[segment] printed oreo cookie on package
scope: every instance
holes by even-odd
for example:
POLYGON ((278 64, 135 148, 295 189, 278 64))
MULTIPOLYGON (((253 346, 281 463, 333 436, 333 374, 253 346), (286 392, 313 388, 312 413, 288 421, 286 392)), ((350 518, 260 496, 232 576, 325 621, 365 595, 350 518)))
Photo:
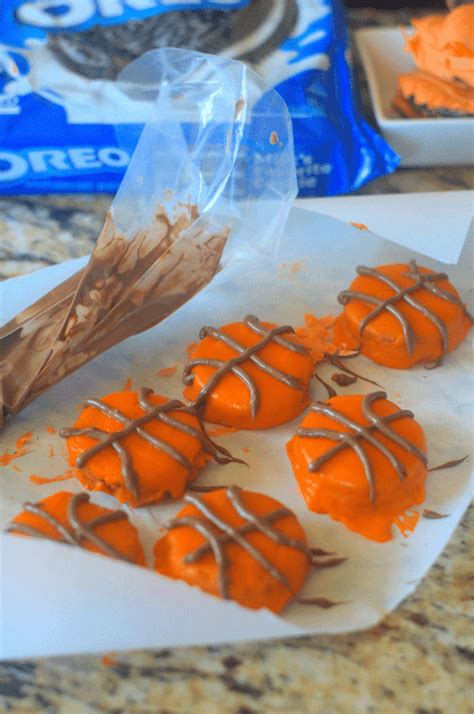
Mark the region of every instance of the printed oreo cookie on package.
POLYGON ((119 141, 127 126, 138 127, 146 122, 146 110, 120 89, 120 71, 148 50, 163 47, 178 47, 242 60, 278 91, 288 105, 292 119, 296 162, 300 196, 329 195, 351 192, 369 180, 395 170, 399 158, 359 114, 353 94, 345 19, 340 0, 23 0, 1 0, 0 5, 0 194, 67 192, 115 192, 129 162, 130 148, 119 141))

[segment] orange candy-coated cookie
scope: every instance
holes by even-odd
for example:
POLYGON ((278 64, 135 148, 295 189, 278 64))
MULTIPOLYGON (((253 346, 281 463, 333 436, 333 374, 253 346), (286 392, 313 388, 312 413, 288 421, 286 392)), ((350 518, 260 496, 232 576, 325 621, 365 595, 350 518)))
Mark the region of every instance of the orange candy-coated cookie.
POLYGON ((443 273, 436 273, 411 261, 408 265, 404 263, 370 268, 363 266, 357 268, 358 277, 353 281, 349 288, 338 295, 338 300, 345 308, 335 322, 334 341, 346 347, 360 348, 361 353, 379 364, 393 368, 406 369, 418 363, 440 363, 444 355, 456 348, 465 337, 472 323, 472 319, 454 288, 443 273))
POLYGON ((287 422, 301 413, 308 403, 307 391, 313 368, 311 357, 288 326, 277 327, 268 323, 260 323, 256 317, 248 315, 243 322, 231 323, 217 330, 211 327, 203 327, 200 334, 201 339, 184 370, 183 380, 187 386, 184 391, 184 396, 202 411, 204 418, 208 421, 244 429, 256 429, 272 427, 287 422))
POLYGON ((122 511, 105 508, 90 502, 88 494, 83 493, 75 494, 67 492, 58 492, 34 504, 25 502, 23 511, 12 519, 7 531, 13 534, 50 539, 82 547, 90 551, 106 555, 139 565, 145 566, 144 552, 139 540, 136 528, 129 522, 127 514, 122 511))
POLYGON ((170 401, 148 389, 142 389, 140 393, 129 391, 111 393, 100 400, 89 399, 73 428, 62 429, 59 434, 66 439, 71 465, 76 467, 77 476, 87 490, 100 490, 111 494, 121 501, 136 507, 161 500, 165 497, 180 498, 189 482, 193 480, 210 455, 222 464, 232 460, 228 452, 215 444, 207 436, 196 413, 177 400, 170 401))
POLYGON ((425 72, 414 72, 400 75, 398 82, 398 92, 393 104, 405 114, 403 101, 423 116, 474 115, 474 88, 458 83, 445 81, 425 72))
POLYGON ((267 608, 278 613, 298 594, 306 578, 310 565, 310 556, 304 533, 295 516, 279 502, 265 495, 230 486, 199 496, 189 494, 184 498, 188 503, 167 526, 167 534, 158 540, 155 546, 155 569, 161 574, 184 581, 213 595, 234 600, 251 609, 267 608))
POLYGON ((438 14, 410 20, 415 31, 406 37, 406 50, 411 53, 418 68, 423 71, 448 82, 458 83, 462 86, 474 87, 474 37, 473 33, 474 21, 474 6, 471 2, 457 7, 447 14, 438 14))
POLYGON ((427 473, 426 443, 423 431, 409 410, 401 410, 386 398, 385 392, 375 392, 369 395, 350 395, 333 397, 324 403, 314 404, 304 418, 296 434, 287 445, 287 452, 300 488, 309 509, 343 523, 347 528, 375 541, 383 542, 392 539, 391 527, 394 523, 407 530, 415 528, 417 516, 405 517, 405 511, 424 500, 424 484, 427 473))

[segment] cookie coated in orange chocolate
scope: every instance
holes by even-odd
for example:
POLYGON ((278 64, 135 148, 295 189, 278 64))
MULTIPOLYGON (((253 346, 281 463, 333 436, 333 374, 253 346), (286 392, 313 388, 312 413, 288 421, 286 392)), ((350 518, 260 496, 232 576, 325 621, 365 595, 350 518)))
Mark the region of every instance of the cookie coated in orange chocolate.
POLYGON ((396 524, 403 529, 409 530, 415 527, 418 515, 406 517, 406 510, 423 502, 425 496, 424 485, 427 474, 426 442, 423 430, 409 410, 401 410, 386 398, 385 392, 375 392, 368 395, 354 395, 336 396, 325 402, 312 405, 294 436, 287 445, 287 452, 300 489, 309 509, 317 513, 329 515, 332 519, 343 523, 347 528, 375 541, 382 542, 392 539, 392 525, 396 524))
POLYGON ((414 34, 406 36, 406 50, 411 53, 419 69, 448 82, 456 82, 467 87, 474 87, 474 6, 471 2, 460 6, 445 14, 431 15, 410 20, 414 28, 414 34))
POLYGON ((295 335, 292 328, 259 321, 255 316, 249 315, 241 322, 232 323, 219 328, 203 327, 200 333, 201 340, 184 369, 183 380, 186 385, 184 395, 202 414, 207 421, 243 429, 258 429, 272 427, 289 421, 301 413, 308 403, 307 391, 313 369, 311 357, 295 335))
POLYGON ((6 531, 16 535, 44 538, 82 547, 88 550, 139 565, 145 566, 145 556, 135 527, 129 522, 127 514, 123 511, 105 508, 90 502, 88 493, 80 493, 58 492, 36 503, 25 503, 23 511, 13 518, 6 531))
POLYGON ((126 391, 109 394, 100 399, 87 399, 83 410, 72 428, 61 429, 60 434, 66 440, 71 465, 75 467, 77 476, 86 489, 104 491, 135 507, 161 501, 164 497, 181 498, 186 487, 210 457, 222 464, 233 460, 228 451, 214 443, 207 435, 200 419, 193 410, 177 400, 170 400, 147 389, 143 388, 140 392, 126 391))
POLYGON ((466 336, 472 324, 472 318, 446 274, 433 272, 412 262, 381 266, 374 268, 359 266, 356 271, 358 275, 349 288, 338 295, 338 300, 344 307, 342 314, 336 319, 334 327, 334 342, 349 348, 359 348, 360 352, 377 363, 391 368, 406 369, 418 363, 439 365, 445 355, 455 349, 466 336))
POLYGON ((402 101, 406 102, 408 106, 408 113, 411 107, 413 111, 424 117, 436 116, 474 116, 474 89, 459 83, 447 82, 426 72, 414 72, 400 75, 398 82, 398 93, 394 100, 394 106, 407 116, 407 111, 402 101))
POLYGON ((254 609, 265 608, 278 613, 297 595, 304 583, 311 564, 311 559, 304 532, 293 513, 276 500, 265 495, 231 486, 201 496, 186 494, 187 504, 166 526, 168 533, 157 541, 154 551, 156 571, 163 575, 184 581, 213 595, 234 600, 246 607, 254 609))

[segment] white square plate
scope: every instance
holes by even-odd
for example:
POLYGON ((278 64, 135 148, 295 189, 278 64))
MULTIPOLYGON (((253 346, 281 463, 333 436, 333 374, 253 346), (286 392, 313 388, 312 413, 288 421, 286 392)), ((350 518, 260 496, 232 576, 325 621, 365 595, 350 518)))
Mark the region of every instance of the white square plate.
POLYGON ((404 51, 404 41, 401 28, 372 28, 356 31, 355 36, 356 42, 367 77, 370 95, 376 119, 385 138, 396 152, 402 157, 401 165, 406 167, 421 166, 466 165, 474 165, 474 120, 470 118, 442 118, 410 119, 400 117, 392 106, 392 101, 397 89, 397 83, 399 74, 417 70, 416 66, 410 54, 404 51))

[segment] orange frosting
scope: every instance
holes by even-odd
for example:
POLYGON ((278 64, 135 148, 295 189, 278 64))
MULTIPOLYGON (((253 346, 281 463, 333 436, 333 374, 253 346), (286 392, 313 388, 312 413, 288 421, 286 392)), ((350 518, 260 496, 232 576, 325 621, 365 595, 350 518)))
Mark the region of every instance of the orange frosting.
MULTIPOLYGON (((192 465, 192 472, 166 452, 145 441, 135 430, 119 441, 128 453, 138 481, 138 497, 134 497, 124 481, 120 458, 112 446, 107 446, 88 460, 83 467, 75 469, 77 476, 86 489, 104 491, 135 507, 160 501, 167 496, 176 499, 182 497, 188 483, 193 480, 207 458, 198 439, 155 418, 142 425, 143 430, 167 443, 181 453, 192 465)), ((92 406, 86 406, 74 424, 75 428, 96 428, 106 432, 120 431, 124 425, 92 406)), ((124 416, 133 419, 143 416, 144 412, 138 402, 138 394, 134 391, 125 391, 110 394, 100 399, 106 404, 120 411, 124 416)), ((77 435, 66 438, 71 466, 75 466, 77 457, 98 442, 90 436, 77 435)), ((202 433, 202 428, 196 416, 175 410, 166 413, 183 424, 187 424, 202 433)), ((163 404, 170 400, 158 394, 149 394, 149 401, 154 405, 163 404)))
MULTIPOLYGON (((125 518, 98 525, 93 528, 93 533, 109 544, 129 561, 139 565, 145 566, 145 558, 142 546, 139 541, 136 528, 125 518)), ((36 505, 56 519, 67 531, 72 532, 72 527, 68 519, 68 508, 70 501, 74 494, 67 492, 58 492, 40 501, 36 505)), ((32 527, 44 534, 44 537, 58 541, 63 541, 62 536, 52 524, 40 516, 27 511, 23 511, 12 519, 12 525, 21 524, 32 527)), ((101 516, 111 513, 111 509, 104 508, 89 501, 81 501, 77 507, 76 513, 80 520, 86 524, 101 516)), ((93 552, 108 555, 98 545, 84 538, 81 542, 81 547, 93 552)), ((14 528, 11 532, 17 535, 27 535, 19 532, 15 533, 14 528)))
MULTIPOLYGON (((336 319, 334 334, 335 342, 349 347, 360 348, 361 353, 378 363, 389 367, 403 369, 410 367, 417 363, 426 363, 435 362, 443 355, 442 338, 436 325, 404 300, 398 300, 394 305, 406 318, 413 330, 415 342, 413 352, 409 354, 406 341, 400 324, 396 317, 385 309, 366 325, 359 338, 359 327, 363 318, 373 310, 375 306, 358 299, 351 299, 344 307, 343 313, 336 319)), ((466 336, 471 324, 461 305, 450 302, 421 287, 411 294, 418 302, 430 310, 445 323, 448 333, 448 352, 454 350, 466 336)), ((366 294, 384 300, 396 294, 393 289, 374 277, 359 274, 350 286, 349 290, 366 294)), ((414 281, 405 275, 409 270, 408 264, 394 264, 375 268, 381 273, 391 278, 402 288, 412 285, 414 281)), ((459 298, 457 291, 446 278, 435 282, 439 288, 459 298)), ((419 266, 420 273, 433 273, 429 269, 419 266)))
POLYGON ((412 24, 415 29, 414 34, 406 38, 406 50, 412 54, 418 68, 446 81, 460 80, 470 87, 474 87, 474 4, 467 4, 459 7, 446 15, 434 15, 412 20, 412 24))
MULTIPOLYGON (((247 359, 239 365, 254 381, 260 396, 260 405, 255 417, 251 414, 249 389, 235 374, 227 373, 220 380, 207 398, 202 412, 206 421, 235 427, 239 429, 256 429, 267 428, 287 422, 301 413, 308 403, 307 391, 313 367, 310 355, 294 352, 272 341, 261 348, 257 354, 266 363, 302 381, 302 389, 296 389, 280 382, 247 359)), ((208 335, 201 340, 191 355, 191 359, 209 359, 226 361, 236 357, 237 352, 223 342, 208 335)), ((242 321, 223 326, 220 330, 246 348, 260 342, 262 337, 256 334, 242 321)), ((216 368, 204 365, 192 368, 193 382, 183 390, 186 400, 193 401, 215 372, 216 368)), ((289 333, 282 335, 286 340, 301 344, 295 335, 289 333)), ((267 329, 271 329, 276 326, 262 321, 261 325, 267 329)))
MULTIPOLYGON (((310 510, 320 514, 327 514, 334 520, 342 522, 348 529, 356 532, 371 540, 382 542, 392 539, 392 524, 401 525, 405 531, 414 529, 417 518, 405 518, 405 512, 413 506, 422 503, 425 495, 424 484, 427 473, 426 465, 415 455, 395 443, 377 430, 370 432, 377 441, 385 445, 406 467, 406 477, 402 480, 385 455, 362 437, 359 442, 372 465, 375 485, 375 502, 371 502, 369 483, 362 463, 355 450, 349 447, 345 448, 325 462, 313 473, 308 465, 334 446, 339 442, 326 437, 318 438, 295 436, 288 443, 287 452, 303 496, 310 510)), ((325 403, 363 426, 370 424, 361 411, 363 395, 345 395, 330 399, 325 403)), ((403 417, 390 422, 390 428, 426 453, 426 443, 422 428, 413 418, 403 417)), ((310 411, 304 418, 301 424, 302 428, 336 430, 340 432, 353 432, 349 428, 339 423, 332 417, 310 411)), ((379 399, 372 404, 373 412, 382 418, 397 411, 399 407, 385 399, 379 399)))
MULTIPOLYGON (((302 587, 307 575, 310 563, 307 553, 285 545, 280 545, 266 535, 256 530, 245 533, 245 540, 253 546, 287 578, 288 585, 284 585, 267 572, 238 542, 227 542, 223 547, 228 562, 226 570, 230 598, 249 608, 256 609, 264 607, 278 613, 292 600, 302 587)), ((155 546, 155 568, 160 574, 186 582, 216 596, 220 596, 217 562, 211 550, 193 563, 184 562, 185 556, 193 552, 207 541, 195 528, 188 526, 179 526, 172 529, 163 537, 158 540, 155 546)), ((232 527, 239 528, 246 522, 236 511, 227 496, 225 488, 203 495, 200 499, 218 516, 232 527)), ((263 494, 241 490, 240 494, 244 505, 260 517, 283 507, 281 503, 263 494)), ((272 522, 272 528, 287 536, 306 543, 305 535, 295 516, 291 513, 272 522)), ((176 515, 176 520, 187 516, 196 517, 209 525, 209 520, 192 504, 188 504, 176 515)), ((218 536, 224 533, 216 526, 210 526, 218 536)))
MULTIPOLYGON (((474 91, 471 87, 452 82, 447 82, 425 71, 399 75, 399 90, 403 98, 410 100, 423 111, 423 107, 435 113, 445 110, 459 114, 474 114, 474 91)), ((403 107, 398 106, 403 111, 403 107)))

